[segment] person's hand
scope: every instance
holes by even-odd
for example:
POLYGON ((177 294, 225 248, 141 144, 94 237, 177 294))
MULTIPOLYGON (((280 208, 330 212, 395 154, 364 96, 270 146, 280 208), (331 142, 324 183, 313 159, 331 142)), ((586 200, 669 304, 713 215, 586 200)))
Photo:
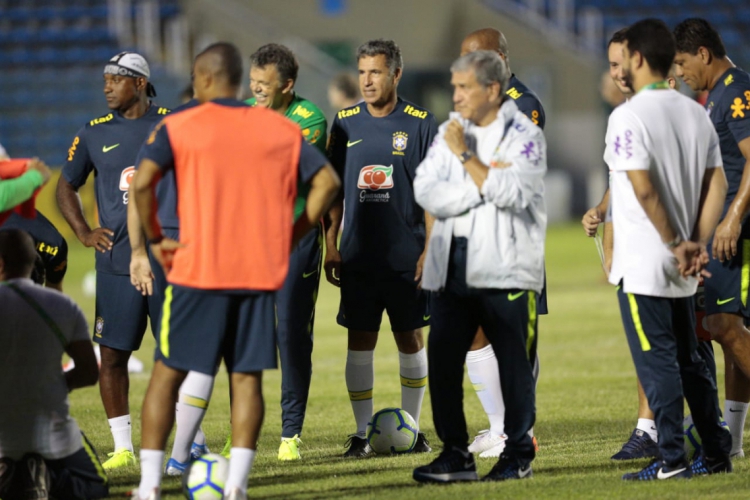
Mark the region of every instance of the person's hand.
POLYGON ((418 282, 417 288, 421 290, 421 286, 423 271, 424 261, 426 257, 427 253, 427 249, 426 248, 420 256, 417 262, 415 276, 413 281, 418 282))
POLYGON ((445 132, 444 138, 448 147, 456 156, 460 156, 464 152, 468 151, 468 147, 466 145, 463 128, 458 121, 454 119, 448 125, 445 132))
POLYGON ((678 268, 682 277, 695 276, 699 276, 710 277, 711 275, 705 268, 709 262, 709 256, 704 245, 697 242, 687 241, 683 241, 671 250, 678 262, 678 268))
POLYGON ((741 226, 739 219, 728 215, 717 227, 713 238, 712 251, 713 257, 722 262, 730 259, 736 255, 737 251, 737 242, 740 236, 741 226))
POLYGON ((153 293, 153 285, 154 277, 148 257, 145 251, 141 250, 133 253, 131 257, 130 268, 130 274, 131 284, 144 296, 151 296, 153 293))
POLYGON ((151 245, 151 251, 157 261, 162 267, 166 273, 171 269, 173 261, 174 255, 178 249, 186 247, 185 245, 175 240, 166 237, 158 243, 151 245))
POLYGON ((78 239, 87 247, 92 247, 96 250, 103 253, 112 249, 113 245, 112 238, 114 236, 114 232, 109 229, 100 227, 89 231, 78 239))
POLYGON ((597 231, 598 226, 602 223, 602 215, 597 207, 593 207, 586 212, 581 220, 584 230, 589 237, 595 236, 597 231))
POLYGON ((32 158, 29 162, 27 166, 27 170, 35 170, 42 174, 43 178, 43 183, 46 184, 51 177, 52 173, 51 169, 43 162, 37 158, 32 158))
POLYGON ((337 287, 341 286, 340 280, 341 278, 341 265, 342 261, 341 256, 338 250, 334 248, 327 249, 324 265, 325 274, 328 282, 337 287))

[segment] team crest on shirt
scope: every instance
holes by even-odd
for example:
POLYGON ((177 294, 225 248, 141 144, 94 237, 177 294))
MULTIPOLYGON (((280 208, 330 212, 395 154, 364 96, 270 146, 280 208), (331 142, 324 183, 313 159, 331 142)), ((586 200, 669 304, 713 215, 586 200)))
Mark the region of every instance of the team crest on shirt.
POLYGON ((542 152, 540 143, 532 141, 530 141, 524 145, 521 154, 526 157, 527 160, 537 166, 542 159, 542 152))
POLYGON ((98 337, 102 337, 102 333, 103 329, 104 321, 102 317, 97 317, 95 323, 95 336, 98 337))
POLYGON ((393 153, 395 155, 404 155, 403 151, 406 149, 408 140, 408 134, 400 131, 393 134, 393 142, 392 142, 394 150, 393 153))
POLYGON ((712 110, 714 106, 714 102, 712 101, 711 101, 706 108, 707 115, 710 117, 712 110))
POLYGON ((134 165, 126 168, 122 171, 119 184, 119 188, 123 193, 123 204, 128 205, 128 190, 133 178, 135 174, 135 170, 134 165))
POLYGON ((357 187, 362 190, 360 193, 360 202, 388 202, 391 194, 378 192, 382 190, 388 190, 394 187, 393 176, 393 166, 371 165, 362 168, 358 178, 357 187))

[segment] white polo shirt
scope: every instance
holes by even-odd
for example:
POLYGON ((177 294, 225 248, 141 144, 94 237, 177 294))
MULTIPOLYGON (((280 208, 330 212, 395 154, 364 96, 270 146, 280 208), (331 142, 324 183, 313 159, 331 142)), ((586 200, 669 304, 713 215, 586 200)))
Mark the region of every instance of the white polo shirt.
POLYGON ((614 229, 614 250, 612 268, 609 278, 610 283, 617 284, 622 280, 624 292, 658 297, 675 298, 691 296, 696 292, 698 279, 681 277, 677 268, 677 261, 665 244, 638 201, 627 175, 627 170, 648 170, 673 227, 684 240, 690 239, 697 220, 703 176, 707 168, 722 167, 722 161, 718 136, 705 111, 699 104, 674 90, 641 90, 627 102, 621 105, 611 114, 606 135, 605 161, 612 171, 611 188, 611 200, 614 229))
POLYGON ((76 341, 89 341, 88 328, 82 311, 70 298, 58 292, 36 285, 29 279, 13 279, 0 285, 0 457, 21 458, 25 453, 36 452, 48 459, 60 459, 77 452, 82 446, 80 430, 76 422, 69 414, 68 391, 62 369, 62 356, 67 345, 76 341), (40 309, 56 326, 61 339, 43 318, 40 309), (8 285, 15 286, 33 301, 32 305, 8 285))

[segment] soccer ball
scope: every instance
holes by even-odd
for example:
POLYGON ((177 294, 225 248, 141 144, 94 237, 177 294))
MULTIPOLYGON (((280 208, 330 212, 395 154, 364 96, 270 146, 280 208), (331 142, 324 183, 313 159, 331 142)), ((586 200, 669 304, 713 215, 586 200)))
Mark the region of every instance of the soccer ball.
POLYGON ((367 440, 371 447, 376 453, 385 454, 405 453, 410 451, 414 448, 418 435, 418 426, 409 413, 402 409, 396 408, 386 408, 374 414, 367 427, 367 440))
POLYGON ((229 464, 227 459, 220 455, 211 453, 202 456, 190 464, 183 476, 183 487, 186 497, 191 500, 211 500, 223 498, 223 492, 229 469, 229 464))
MULTIPOLYGON (((693 422, 692 416, 688 415, 683 419, 684 446, 687 458, 690 461, 695 460, 700 455, 702 448, 702 443, 701 438, 693 422)), ((723 427, 729 432, 729 425, 723 420, 720 425, 723 427)))

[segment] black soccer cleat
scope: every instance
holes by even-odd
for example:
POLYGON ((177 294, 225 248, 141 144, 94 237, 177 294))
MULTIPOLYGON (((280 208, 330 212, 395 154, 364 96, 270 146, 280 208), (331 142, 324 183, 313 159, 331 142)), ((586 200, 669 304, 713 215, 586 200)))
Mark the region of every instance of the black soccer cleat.
POLYGON ((16 463, 12 458, 5 457, 0 459, 0 498, 12 498, 17 494, 13 489, 16 466, 16 463))
POLYGON ((663 460, 655 459, 646 467, 639 472, 629 473, 622 476, 622 480, 637 481, 663 480, 672 479, 688 479, 692 477, 690 465, 686 462, 675 466, 667 466, 663 460))
POLYGON ((732 462, 728 455, 718 458, 709 458, 702 453, 693 462, 690 467, 692 475, 707 475, 721 473, 731 473, 733 469, 732 462))
POLYGON ((645 458, 655 458, 659 457, 659 453, 658 444, 651 438, 649 434, 639 429, 635 429, 626 443, 622 447, 620 451, 611 457, 612 460, 631 460, 645 458))
POLYGON ((366 438, 353 434, 352 434, 344 445, 349 449, 344 453, 343 457, 348 458, 364 458, 374 453, 366 438))
POLYGON ((430 464, 414 469, 413 474, 413 479, 419 482, 426 483, 447 483, 461 481, 476 481, 478 477, 476 470, 476 464, 473 456, 468 450, 455 447, 446 447, 436 459, 430 464))
POLYGON ((530 463, 523 463, 517 460, 509 458, 502 454, 497 463, 491 470, 482 480, 484 482, 493 482, 517 479, 525 479, 533 476, 532 468, 530 463))
POLYGON ((424 433, 419 432, 415 445, 411 452, 414 453, 428 453, 432 451, 428 441, 424 433))

